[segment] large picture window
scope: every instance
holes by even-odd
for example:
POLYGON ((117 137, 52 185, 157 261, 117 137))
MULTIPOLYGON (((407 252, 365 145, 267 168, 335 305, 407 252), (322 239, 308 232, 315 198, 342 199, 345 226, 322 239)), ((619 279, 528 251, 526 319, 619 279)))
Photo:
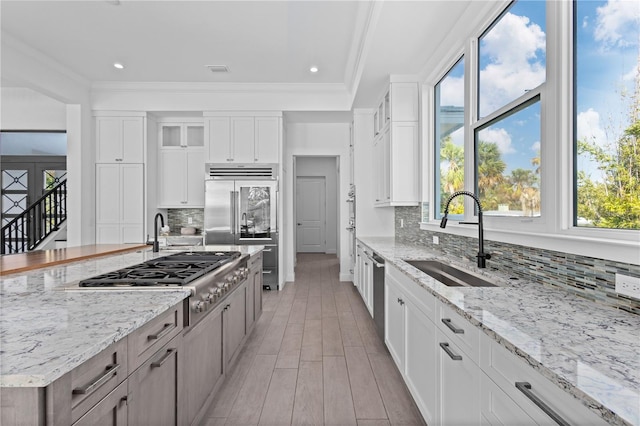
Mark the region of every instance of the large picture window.
POLYGON ((639 62, 640 18, 640 8, 635 1, 589 1, 575 1, 574 14, 575 29, 574 88, 575 183, 574 198, 574 225, 581 227, 627 229, 640 229, 640 66, 639 62))

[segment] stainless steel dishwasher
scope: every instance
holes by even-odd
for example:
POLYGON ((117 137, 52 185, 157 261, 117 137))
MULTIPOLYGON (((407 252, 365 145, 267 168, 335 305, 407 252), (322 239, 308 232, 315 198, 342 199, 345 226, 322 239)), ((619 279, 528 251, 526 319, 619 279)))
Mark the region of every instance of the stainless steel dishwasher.
POLYGON ((365 252, 373 264, 373 317, 378 335, 384 340, 385 334, 385 289, 384 285, 385 269, 385 261, 378 254, 365 252))

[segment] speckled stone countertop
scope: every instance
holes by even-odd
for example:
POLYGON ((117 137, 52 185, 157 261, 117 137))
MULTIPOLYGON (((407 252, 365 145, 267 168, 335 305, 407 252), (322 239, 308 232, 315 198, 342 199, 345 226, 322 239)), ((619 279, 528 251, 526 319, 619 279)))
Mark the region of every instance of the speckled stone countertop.
POLYGON ((557 289, 522 280, 514 281, 509 279, 508 271, 494 271, 490 269, 478 269, 474 264, 447 259, 424 248, 398 243, 391 238, 359 238, 360 242, 402 271, 415 282, 430 292, 499 343, 567 392, 573 395, 611 424, 640 425, 640 316, 606 307, 557 289), (488 277, 502 286, 492 288, 448 287, 408 264, 401 259, 425 259, 436 258, 488 277))
MULTIPOLYGON (((190 292, 180 287, 157 290, 136 291, 128 290, 81 290, 69 291, 60 289, 75 281, 143 262, 150 259, 185 250, 163 250, 155 254, 150 249, 120 254, 3 276, 0 280, 0 387, 44 387, 65 374, 189 296, 190 292)), ((252 255, 261 251, 264 246, 207 246, 194 248, 193 251, 238 251, 252 255)))

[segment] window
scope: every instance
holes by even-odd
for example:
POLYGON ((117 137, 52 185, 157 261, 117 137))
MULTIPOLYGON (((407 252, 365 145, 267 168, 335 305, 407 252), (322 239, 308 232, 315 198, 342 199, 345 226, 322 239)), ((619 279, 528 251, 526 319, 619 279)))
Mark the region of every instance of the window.
POLYGON ((546 80, 545 2, 541 1, 514 2, 479 39, 478 66, 478 120, 474 125, 474 148, 475 190, 487 215, 527 217, 540 217, 541 195, 540 191, 541 149, 541 114, 540 87, 546 80))
POLYGON ((574 72, 574 152, 575 158, 573 226, 584 227, 627 229, 640 229, 640 66, 638 54, 640 35, 640 8, 635 1, 590 1, 575 1, 574 16, 575 27, 574 72))
POLYGON ((479 64, 478 84, 479 88, 478 117, 482 118, 487 116, 543 83, 546 77, 545 1, 519 1, 512 4, 479 39, 479 64))
MULTIPOLYGON (((464 188, 464 59, 460 59, 435 87, 435 168, 441 172, 436 174, 435 184, 436 204, 439 208, 435 212, 438 219, 444 211, 444 205, 451 194, 464 188)), ((463 214, 462 198, 457 198, 452 201, 449 209, 450 215, 463 214)))

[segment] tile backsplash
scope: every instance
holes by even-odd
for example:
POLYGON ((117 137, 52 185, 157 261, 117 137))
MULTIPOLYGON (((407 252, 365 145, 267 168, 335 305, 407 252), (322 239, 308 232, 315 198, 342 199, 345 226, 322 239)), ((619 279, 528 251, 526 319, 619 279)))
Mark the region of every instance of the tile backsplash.
MULTIPOLYGON (((640 300, 617 294, 615 290, 615 272, 640 278, 640 265, 630 264, 523 246, 486 240, 485 251, 494 255, 489 262, 491 266, 503 271, 508 270, 512 275, 542 284, 559 287, 582 297, 640 315, 640 300)), ((421 245, 440 252, 444 255, 467 259, 472 262, 476 261, 475 256, 477 249, 477 238, 464 237, 445 233, 420 230, 421 207, 395 207, 395 235, 397 240, 406 243, 421 245), (439 236, 439 245, 432 244, 433 236, 439 236), (399 227, 402 219, 404 226, 399 227)))
POLYGON ((170 228, 170 234, 180 234, 180 229, 183 227, 195 227, 197 233, 201 233, 203 231, 204 219, 204 209, 192 208, 194 209, 167 209, 167 223, 170 228), (193 219, 190 225, 189 223, 189 218, 193 219))

